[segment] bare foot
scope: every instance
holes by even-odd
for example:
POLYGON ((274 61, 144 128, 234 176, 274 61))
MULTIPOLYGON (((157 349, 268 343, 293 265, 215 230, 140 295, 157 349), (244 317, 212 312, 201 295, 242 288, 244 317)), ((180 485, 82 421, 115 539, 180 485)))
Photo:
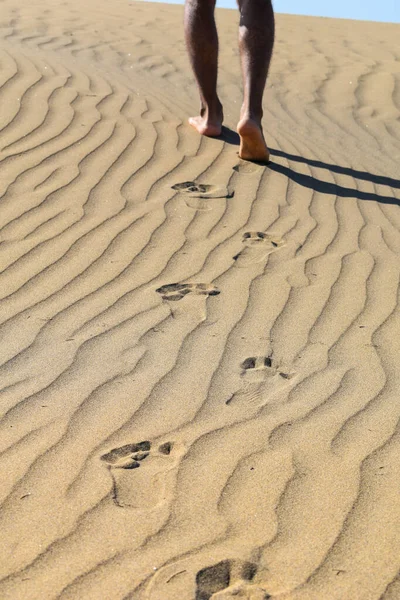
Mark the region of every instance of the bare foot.
POLYGON ((202 135, 213 137, 217 137, 221 134, 222 128, 222 123, 213 123, 200 116, 196 116, 198 117, 193 117, 189 118, 189 124, 193 127, 202 135))
POLYGON ((213 137, 218 137, 221 133, 222 129, 223 115, 222 106, 219 102, 219 105, 214 114, 202 107, 200 111, 200 116, 194 117, 189 118, 189 124, 193 127, 202 135, 213 137))
POLYGON ((239 123, 237 128, 240 138, 240 146, 239 155, 241 159, 267 163, 269 160, 269 152, 266 144, 261 126, 257 124, 257 122, 249 118, 242 118, 239 123))

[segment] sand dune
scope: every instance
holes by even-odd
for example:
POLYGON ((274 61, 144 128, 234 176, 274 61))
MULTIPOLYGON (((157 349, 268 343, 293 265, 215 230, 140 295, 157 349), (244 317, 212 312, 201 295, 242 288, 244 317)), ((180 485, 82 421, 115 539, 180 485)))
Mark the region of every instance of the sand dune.
POLYGON ((200 138, 186 121, 197 109, 197 95, 183 45, 182 7, 130 2, 81 1, 20 3, 3 0, 0 21, 0 143, 1 377, 0 468, 1 478, 0 599, 212 600, 281 598, 285 600, 393 600, 400 597, 399 457, 400 253, 400 75, 399 26, 278 15, 276 48, 265 103, 265 127, 273 161, 267 168, 238 160, 235 129, 241 101, 236 11, 218 12, 221 49, 220 90, 226 117, 224 140, 200 138))

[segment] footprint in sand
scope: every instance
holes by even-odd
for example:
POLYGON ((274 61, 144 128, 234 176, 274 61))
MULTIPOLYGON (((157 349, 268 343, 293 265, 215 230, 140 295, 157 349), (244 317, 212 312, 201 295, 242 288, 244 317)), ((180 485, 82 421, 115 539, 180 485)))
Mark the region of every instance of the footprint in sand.
POLYGON ((224 403, 228 406, 246 406, 247 410, 251 406, 259 408, 278 401, 282 398, 282 392, 286 393, 288 388, 295 386, 298 380, 297 373, 291 370, 273 358, 272 353, 268 356, 251 356, 245 359, 241 364, 241 376, 244 381, 241 388, 232 394, 224 403))
POLYGON ((227 600, 239 598, 243 600, 267 600, 271 597, 262 585, 253 582, 257 572, 257 565, 250 562, 235 560, 225 560, 215 565, 202 569, 197 573, 196 580, 196 591, 195 600, 227 600))
POLYGON ((273 358, 272 354, 268 356, 259 356, 246 358, 241 364, 241 376, 244 381, 242 387, 228 398, 224 403, 229 406, 252 405, 259 407, 275 401, 280 398, 282 392, 296 384, 297 380, 296 373, 286 368, 273 358))
POLYGON ((141 441, 143 442, 129 444, 113 449, 99 458, 106 463, 113 480, 113 498, 116 505, 120 507, 147 508, 153 508, 162 502, 165 496, 166 476, 175 467, 177 462, 174 450, 174 444, 169 441, 154 448, 150 441, 141 441))
POLYGON ((186 181, 188 182, 178 183, 173 185, 171 189, 181 192, 188 193, 205 194, 210 191, 214 186, 206 184, 200 184, 193 181, 186 181))
POLYGON ((213 209, 213 204, 210 200, 217 199, 228 199, 234 197, 234 192, 228 190, 227 186, 218 186, 198 183, 194 181, 186 181, 188 182, 178 183, 172 186, 172 189, 180 193, 185 195, 185 201, 187 206, 196 210, 207 211, 213 209))
POLYGON ((200 283, 174 283, 170 284, 167 284, 155 290, 161 295, 163 300, 172 301, 178 301, 188 294, 207 296, 214 296, 220 294, 220 291, 214 286, 210 284, 200 283))
POLYGON ((276 235, 263 232, 247 232, 243 234, 242 243, 244 244, 245 248, 232 258, 235 260, 235 266, 240 267, 245 267, 263 260, 270 254, 276 251, 286 244, 285 240, 276 235))

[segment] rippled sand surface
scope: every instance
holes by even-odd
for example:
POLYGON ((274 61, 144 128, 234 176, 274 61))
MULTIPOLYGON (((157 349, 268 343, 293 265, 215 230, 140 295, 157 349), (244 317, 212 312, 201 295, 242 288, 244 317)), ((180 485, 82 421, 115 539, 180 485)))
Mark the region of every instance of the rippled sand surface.
POLYGON ((265 98, 264 126, 273 161, 267 167, 239 161, 236 128, 241 102, 236 11, 218 12, 221 51, 219 87, 226 117, 223 139, 200 138, 186 120, 198 110, 197 94, 183 45, 182 7, 120 1, 21 2, 2 0, 0 16, 0 411, 0 599, 5 600, 266 600, 395 600, 400 598, 400 429, 400 316, 399 305, 400 247, 400 26, 278 15, 276 48, 265 98))

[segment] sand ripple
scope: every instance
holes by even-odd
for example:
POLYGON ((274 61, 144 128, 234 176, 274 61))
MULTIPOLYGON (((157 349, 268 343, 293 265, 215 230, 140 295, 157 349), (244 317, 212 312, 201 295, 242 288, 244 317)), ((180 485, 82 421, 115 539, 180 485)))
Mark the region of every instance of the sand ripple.
POLYGON ((0 263, 0 372, 1 390, 0 461, 1 484, 0 597, 5 600, 81 599, 184 600, 281 598, 285 600, 393 600, 399 597, 400 541, 398 487, 400 475, 399 385, 400 325, 399 298, 400 260, 400 74, 397 26, 284 16, 278 17, 278 38, 265 104, 265 120, 272 161, 268 168, 238 161, 235 128, 241 98, 236 43, 237 13, 220 12, 221 53, 220 88, 227 118, 225 140, 200 139, 185 121, 198 103, 182 40, 182 7, 115 2, 18 3, 4 0, 0 20, 0 263))

